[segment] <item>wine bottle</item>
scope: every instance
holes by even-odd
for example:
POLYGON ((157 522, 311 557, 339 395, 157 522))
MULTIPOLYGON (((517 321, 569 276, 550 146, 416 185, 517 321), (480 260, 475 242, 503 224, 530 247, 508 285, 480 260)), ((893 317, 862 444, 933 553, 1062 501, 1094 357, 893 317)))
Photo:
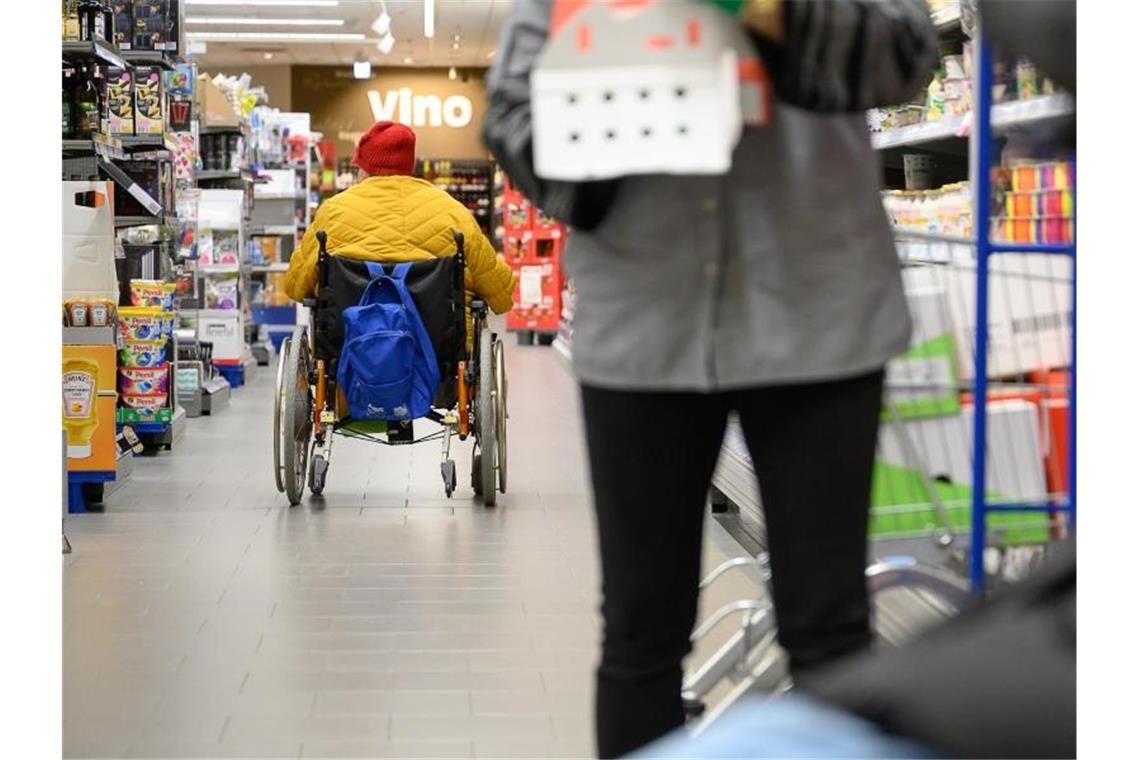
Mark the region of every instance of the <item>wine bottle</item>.
POLYGON ((80 69, 79 78, 75 88, 74 107, 74 132, 76 137, 80 139, 91 139, 99 134, 102 118, 99 93, 91 69, 80 69))

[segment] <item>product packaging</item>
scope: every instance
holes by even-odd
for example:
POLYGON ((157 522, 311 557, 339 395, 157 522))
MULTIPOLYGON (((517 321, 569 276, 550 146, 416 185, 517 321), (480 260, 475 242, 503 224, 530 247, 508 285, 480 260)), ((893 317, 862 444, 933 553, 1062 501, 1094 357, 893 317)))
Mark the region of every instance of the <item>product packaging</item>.
POLYGON ((132 49, 133 17, 131 0, 117 0, 111 4, 114 10, 115 28, 115 43, 121 50, 128 51, 132 49))
POLYGON ((1036 67, 1030 62, 1023 59, 1017 63, 1016 72, 1017 97, 1020 101, 1032 98, 1039 94, 1036 67))
POLYGON ((109 127, 112 134, 118 134, 133 135, 135 128, 135 113, 133 79, 131 70, 113 67, 108 69, 106 88, 109 117, 109 127))
POLYGON ((130 284, 131 299, 133 306, 143 306, 160 308, 164 310, 172 310, 174 306, 174 298, 175 284, 157 280, 132 280, 130 284))
POLYGON ((164 125, 164 116, 166 111, 164 89, 162 83, 162 71, 156 67, 141 67, 135 67, 135 134, 163 134, 165 130, 164 125))
POLYGON ((168 29, 167 20, 167 0, 133 0, 133 24, 132 44, 134 50, 153 50, 162 51, 166 50, 168 29))
POLYGON ((119 368, 118 374, 119 390, 122 394, 134 396, 143 395, 164 395, 168 393, 169 387, 169 364, 162 364, 157 366, 147 367, 137 367, 123 366, 119 368))
POLYGON ((209 276, 205 281, 206 299, 205 309, 238 309, 239 280, 238 273, 234 272, 209 276))
POLYGON ((934 159, 930 154, 904 154, 904 177, 907 190, 927 190, 931 188, 933 183, 934 159))
POLYGON ((86 327, 90 326, 90 307, 88 301, 84 298, 74 298, 65 301, 65 306, 69 325, 73 327, 86 327))
MULTIPOLYGON (((151 199, 162 205, 163 190, 161 180, 162 175, 160 162, 156 160, 133 160, 117 162, 114 164, 146 193, 151 199)), ((153 212, 132 195, 117 188, 115 215, 151 215, 153 212)))
POLYGON ((107 345, 63 345, 62 370, 62 424, 67 433, 69 471, 114 472, 117 450, 115 444, 116 365, 114 347, 107 345))
POLYGON ((215 264, 224 265, 236 265, 240 263, 239 248, 239 234, 235 231, 223 231, 215 230, 213 234, 213 260, 215 264))
POLYGON ((118 321, 120 338, 124 345, 130 341, 148 341, 161 340, 170 337, 172 332, 174 319, 172 315, 162 309, 150 307, 123 307, 118 310, 118 321))
POLYGON ((143 411, 153 413, 167 405, 168 393, 138 394, 128 394, 124 393, 120 395, 120 399, 125 406, 139 411, 143 411))
POLYGON ((88 301, 89 307, 89 322, 92 327, 108 327, 115 325, 116 307, 115 302, 110 299, 102 298, 93 298, 88 301))
POLYGON ((150 367, 159 365, 166 361, 167 341, 163 340, 126 340, 119 350, 119 361, 122 365, 134 367, 150 367))

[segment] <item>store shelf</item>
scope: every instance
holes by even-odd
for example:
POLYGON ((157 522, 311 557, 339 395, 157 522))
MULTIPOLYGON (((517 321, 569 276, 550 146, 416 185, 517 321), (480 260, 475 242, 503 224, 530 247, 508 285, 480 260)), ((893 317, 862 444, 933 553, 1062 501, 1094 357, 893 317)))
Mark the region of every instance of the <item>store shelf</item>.
POLYGON ((128 150, 148 150, 175 152, 176 146, 169 136, 164 134, 143 134, 141 135, 120 135, 118 138, 121 142, 124 148, 128 150))
POLYGON ((64 60, 73 61, 98 60, 115 67, 126 68, 127 62, 122 52, 116 46, 98 39, 93 41, 62 41, 62 52, 64 60))
POLYGON ((114 227, 119 228, 136 226, 155 225, 175 226, 178 222, 177 218, 173 216, 163 215, 155 216, 116 216, 114 219, 114 227))
POLYGON ((1057 93, 1023 100, 994 105, 991 114, 991 123, 995 129, 1004 129, 1046 120, 1071 116, 1076 113, 1075 100, 1068 93, 1057 93))
POLYGON ((251 268, 251 272, 256 273, 283 273, 288 271, 289 267, 288 263, 274 263, 276 264, 264 265, 253 265, 251 268))
MULTIPOLYGON (((991 114, 992 125, 997 130, 1006 130, 1031 123, 1070 116, 1075 113, 1075 102, 1069 94, 1057 93, 1019 101, 1015 101, 994 105, 991 114)), ((872 134, 872 146, 878 150, 909 146, 925 145, 945 140, 969 137, 973 116, 971 112, 961 116, 948 118, 935 122, 926 122, 872 134)))
POLYGON ((248 235, 262 235, 266 236, 283 235, 287 235, 291 236, 296 234, 297 230, 296 226, 286 225, 271 226, 253 227, 249 228, 248 235))
POLYGON ((875 133, 872 134, 872 144, 875 149, 882 150, 891 148, 926 144, 942 140, 967 136, 971 118, 970 113, 962 116, 948 118, 935 122, 925 122, 875 133))
POLYGON ((270 194, 258 194, 255 192, 254 198, 255 202, 258 200, 294 200, 301 199, 305 196, 301 196, 295 193, 288 194, 284 193, 270 194))
POLYGON ((240 272, 242 268, 242 264, 201 264, 196 267, 198 272, 204 274, 223 274, 240 272))
POLYGON ((224 134, 243 133, 245 132, 245 128, 238 126, 201 126, 199 130, 199 135, 216 134, 224 134))
POLYGON ((170 52, 166 51, 141 50, 137 51, 121 51, 122 58, 128 63, 134 66, 142 65, 145 66, 158 66, 170 70, 174 68, 176 62, 173 56, 170 52))
POLYGON ((114 136, 98 135, 91 139, 66 139, 62 141, 62 152, 71 156, 100 154, 107 159, 123 159, 125 155, 122 141, 114 136))
POLYGON ((223 180, 233 180, 246 179, 252 181, 253 176, 250 172, 243 170, 203 170, 198 172, 197 177, 198 181, 223 180))

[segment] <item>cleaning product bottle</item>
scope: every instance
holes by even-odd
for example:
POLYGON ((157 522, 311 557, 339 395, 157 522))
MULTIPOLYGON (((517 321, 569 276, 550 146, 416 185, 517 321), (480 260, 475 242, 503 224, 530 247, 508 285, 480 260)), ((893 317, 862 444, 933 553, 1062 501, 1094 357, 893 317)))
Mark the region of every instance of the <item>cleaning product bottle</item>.
POLYGON ((98 365, 90 360, 76 358, 64 360, 62 380, 63 422, 67 435, 69 458, 82 459, 91 456, 92 451, 91 440, 99 424, 96 409, 98 365))

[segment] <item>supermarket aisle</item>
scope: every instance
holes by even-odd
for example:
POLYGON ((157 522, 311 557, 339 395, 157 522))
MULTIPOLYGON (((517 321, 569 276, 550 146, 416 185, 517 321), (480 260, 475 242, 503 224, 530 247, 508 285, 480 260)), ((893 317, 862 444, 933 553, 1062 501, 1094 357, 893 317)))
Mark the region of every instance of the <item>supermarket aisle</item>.
MULTIPOLYGON (((74 552, 64 559, 64 748, 66 756, 218 756, 583 757, 592 753, 591 674, 598 642, 596 561, 592 519, 574 385, 562 360, 548 348, 517 348, 508 344, 511 413, 510 492, 493 511, 476 505, 461 473, 469 472, 469 444, 457 444, 461 486, 456 499, 445 500, 438 472, 439 448, 435 443, 397 449, 338 439, 325 498, 290 508, 273 486, 270 444, 272 372, 262 369, 252 384, 234 392, 233 406, 219 417, 195 419, 174 453, 137 461, 132 480, 109 498, 105 514, 72 516, 67 525, 74 552)), ((710 523, 709 562, 740 551, 720 529, 710 523)), ((742 577, 718 589, 705 608, 754 587, 742 577)))

